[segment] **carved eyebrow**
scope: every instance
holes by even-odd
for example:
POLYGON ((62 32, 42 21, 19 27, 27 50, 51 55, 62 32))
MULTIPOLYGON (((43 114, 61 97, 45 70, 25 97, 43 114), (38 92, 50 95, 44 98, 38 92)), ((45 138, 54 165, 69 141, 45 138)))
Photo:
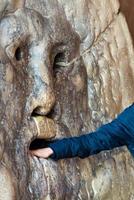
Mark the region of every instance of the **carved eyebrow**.
POLYGON ((7 17, 6 17, 1 21, 0 26, 0 36, 2 40, 3 45, 2 45, 5 49, 8 45, 9 47, 12 43, 16 43, 16 45, 21 42, 26 40, 26 38, 30 35, 24 30, 23 29, 23 28, 19 22, 17 20, 15 16, 11 16, 10 19, 8 15, 7 17))
POLYGON ((18 47, 20 45, 25 44, 28 37, 27 35, 22 34, 18 35, 18 36, 19 37, 15 36, 5 44, 4 48, 7 49, 9 49, 12 48, 10 49, 18 47))

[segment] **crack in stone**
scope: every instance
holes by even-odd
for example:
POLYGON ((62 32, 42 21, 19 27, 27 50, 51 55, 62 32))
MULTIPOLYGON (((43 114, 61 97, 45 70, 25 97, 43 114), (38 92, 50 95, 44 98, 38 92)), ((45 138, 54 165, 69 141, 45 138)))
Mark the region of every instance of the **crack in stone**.
POLYGON ((97 44, 99 40, 108 29, 111 25, 116 19, 120 13, 120 10, 113 18, 103 31, 101 32, 100 33, 97 37, 96 40, 94 40, 93 44, 83 52, 80 56, 75 58, 71 61, 67 63, 65 62, 57 62, 56 64, 62 67, 67 67, 73 64, 82 58, 82 57, 91 52, 91 48, 97 44))

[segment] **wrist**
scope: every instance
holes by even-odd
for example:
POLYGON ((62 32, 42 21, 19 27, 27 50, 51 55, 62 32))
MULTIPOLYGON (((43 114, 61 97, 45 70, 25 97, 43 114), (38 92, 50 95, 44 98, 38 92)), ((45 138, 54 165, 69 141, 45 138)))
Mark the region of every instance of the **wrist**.
POLYGON ((47 147, 48 152, 49 156, 53 154, 55 152, 51 149, 53 148, 47 147))

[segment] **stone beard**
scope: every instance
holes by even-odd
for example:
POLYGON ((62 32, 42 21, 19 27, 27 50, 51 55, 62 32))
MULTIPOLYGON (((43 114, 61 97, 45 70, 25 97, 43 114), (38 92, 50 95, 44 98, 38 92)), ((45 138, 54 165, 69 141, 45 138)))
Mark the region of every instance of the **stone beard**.
POLYGON ((128 105, 133 102, 134 87, 133 86, 134 79, 133 62, 134 53, 130 36, 125 19, 119 11, 119 1, 112 1, 103 0, 101 5, 100 0, 96 0, 94 4, 90 1, 66 1, 62 0, 54 1, 41 1, 29 0, 16 3, 15 1, 4 1, 1 7, 0 14, 0 95, 0 175, 0 200, 26 200, 39 199, 44 200, 49 199, 53 200, 74 199, 121 199, 125 200, 133 197, 133 170, 132 172, 133 161, 126 148, 116 149, 110 152, 104 152, 86 159, 68 159, 55 162, 50 159, 40 159, 32 157, 28 154, 30 143, 38 138, 50 139, 72 136, 92 131, 103 123, 107 122, 114 118, 119 112, 128 105), (126 177, 129 184, 126 187, 126 177))

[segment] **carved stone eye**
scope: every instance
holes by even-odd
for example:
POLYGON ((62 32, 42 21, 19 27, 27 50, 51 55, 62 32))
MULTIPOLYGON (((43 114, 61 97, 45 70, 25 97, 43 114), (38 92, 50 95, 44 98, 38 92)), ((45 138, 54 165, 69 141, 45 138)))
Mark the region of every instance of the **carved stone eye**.
POLYGON ((53 66, 53 70, 55 74, 60 71, 64 69, 62 68, 65 68, 67 66, 66 59, 64 51, 63 53, 58 53, 55 57, 53 66))
POLYGON ((18 47, 15 52, 15 57, 17 61, 21 61, 24 57, 24 53, 22 48, 20 47, 18 47))
POLYGON ((60 62, 64 59, 65 56, 63 52, 62 53, 58 53, 55 57, 55 61, 60 62))

